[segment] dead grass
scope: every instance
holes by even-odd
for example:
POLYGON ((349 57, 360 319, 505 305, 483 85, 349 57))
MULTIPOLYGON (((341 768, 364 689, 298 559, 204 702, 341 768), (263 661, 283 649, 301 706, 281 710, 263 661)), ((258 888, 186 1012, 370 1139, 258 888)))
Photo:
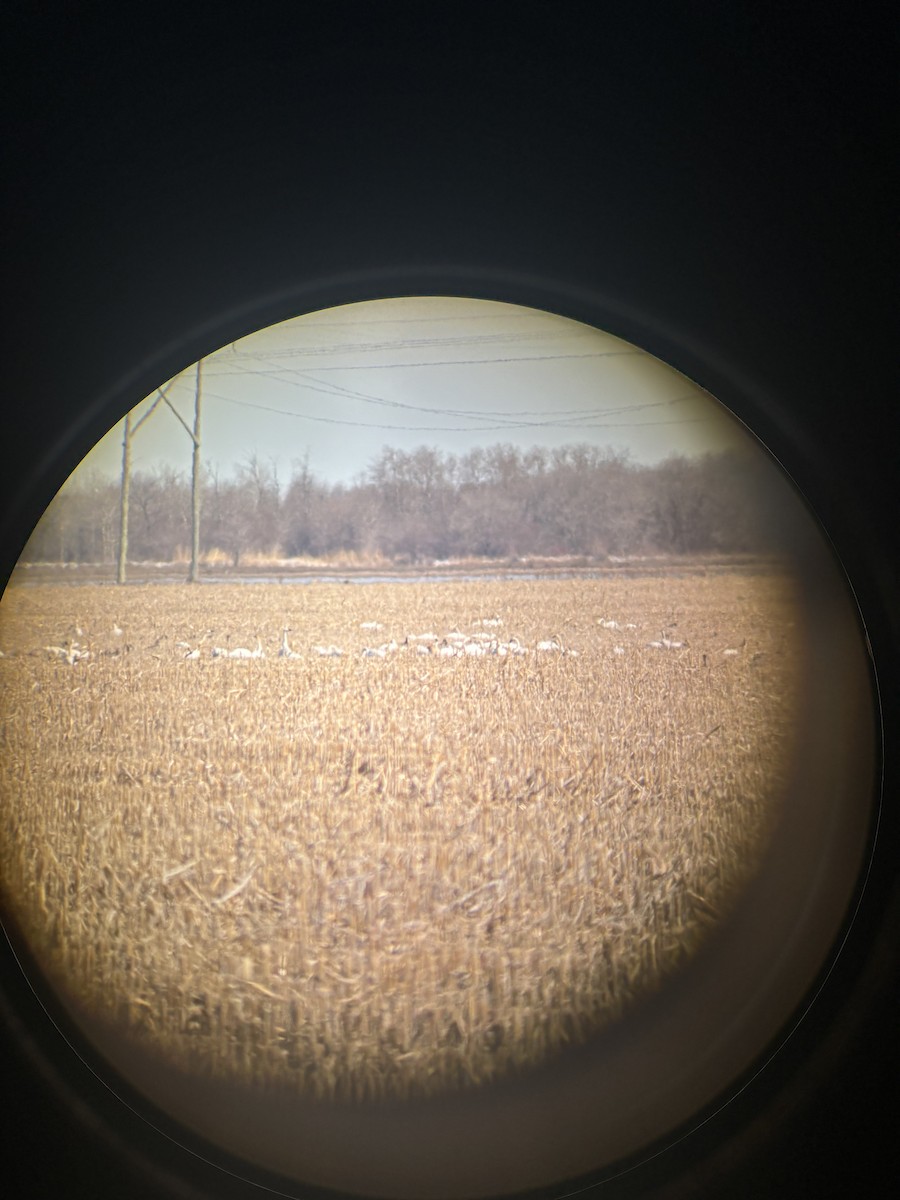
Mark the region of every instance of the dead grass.
POLYGON ((489 1081, 587 1038, 661 983, 694 952, 752 873, 776 820, 791 745, 801 648, 790 580, 770 574, 686 579, 427 584, 11 588, 0 607, 3 754, 0 773, 2 897, 57 987, 169 1057, 213 1077, 239 1076, 323 1097, 416 1096, 489 1081), (529 655, 439 659, 399 649, 382 660, 361 657, 362 645, 427 631, 469 630, 489 615, 533 650, 529 655), (253 647, 259 635, 268 657, 248 662, 208 658, 212 645, 253 647), (73 667, 41 650, 70 638, 92 651, 73 667), (535 642, 555 633, 579 656, 534 653, 535 642), (275 657, 284 624, 301 659, 275 657), (344 649, 341 658, 319 658, 311 647, 331 642, 344 649), (660 651, 646 646, 664 633, 687 647, 660 651), (200 660, 185 661, 180 642, 203 646, 200 660))

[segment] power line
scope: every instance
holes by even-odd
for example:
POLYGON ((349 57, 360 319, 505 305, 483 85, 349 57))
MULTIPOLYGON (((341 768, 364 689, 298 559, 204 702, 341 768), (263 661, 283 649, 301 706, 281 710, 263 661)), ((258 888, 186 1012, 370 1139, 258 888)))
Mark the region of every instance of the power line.
MULTIPOLYGON (((357 399, 363 402, 379 406, 409 410, 442 416, 465 416, 480 420, 489 420, 493 417, 517 417, 526 415, 539 416, 541 412, 528 414, 508 414, 502 413, 484 414, 479 412, 444 408, 432 408, 377 396, 346 387, 340 384, 319 380, 305 372, 294 370, 288 375, 281 368, 274 372, 249 369, 242 374, 270 378, 275 382, 302 389, 317 392, 333 398, 357 399)), ((260 356, 256 356, 261 361, 266 361, 260 356)))
MULTIPOLYGON (((474 334, 460 334, 442 337, 417 337, 397 338, 381 341, 356 341, 335 343, 329 346, 318 344, 305 346, 296 344, 284 349, 273 348, 264 352, 267 358, 300 357, 387 350, 423 349, 431 347, 443 347, 495 345, 530 343, 545 341, 573 341, 595 336, 592 330, 566 330, 511 333, 474 334)), ((247 350, 237 350, 237 343, 231 343, 231 353, 221 352, 223 362, 233 361, 236 356, 249 354, 252 358, 258 353, 247 350)), ((631 348, 628 353, 641 353, 631 348)))
MULTIPOLYGON (((508 356, 490 358, 360 364, 319 365, 315 368, 318 372, 331 371, 379 370, 474 365, 504 364, 549 361, 581 360, 611 357, 644 355, 644 351, 634 350, 615 350, 584 353, 508 356)), ((332 354, 337 351, 327 351, 332 354)))
MULTIPOLYGON (((317 378, 320 372, 356 368, 316 365, 315 376, 299 368, 281 367, 271 361, 279 356, 277 352, 248 354, 235 352, 234 357, 211 356, 210 365, 229 365, 239 358, 243 360, 240 370, 215 372, 223 380, 255 375, 291 387, 320 393, 335 399, 350 399, 385 408, 470 423, 444 425, 384 423, 305 413, 207 391, 215 399, 241 407, 320 424, 378 430, 393 433, 500 433, 531 429, 579 432, 591 430, 640 429, 693 424, 711 420, 711 415, 669 419, 612 421, 608 418, 670 407, 696 398, 689 394, 669 399, 594 409, 488 410, 457 409, 445 406, 434 408, 375 395, 317 378), (270 370, 243 365, 248 359, 271 366, 270 370)), ((625 349, 576 354, 554 354, 426 363, 394 362, 373 365, 375 369, 414 366, 422 367, 583 359, 643 355, 643 350, 625 349)))
POLYGON ((296 385, 340 398, 344 397, 375 405, 441 416, 482 420, 501 419, 504 425, 516 428, 556 426, 578 427, 591 418, 602 416, 610 416, 662 407, 668 407, 694 398, 687 395, 665 400, 628 405, 621 405, 610 408, 582 409, 506 410, 479 410, 438 407, 431 408, 406 402, 376 397, 337 385, 329 385, 332 390, 316 387, 314 382, 296 385), (558 419, 539 421, 528 419, 536 417, 549 417, 558 419))
POLYGON ((230 404, 298 419, 335 425, 368 428, 400 432, 501 432, 515 429, 540 428, 570 429, 574 432, 585 429, 644 428, 695 423, 712 419, 706 416, 659 421, 629 422, 601 422, 583 423, 561 422, 522 422, 491 426, 457 426, 385 424, 311 415, 241 400, 215 393, 205 393, 230 404))
MULTIPOLYGON (((577 427, 590 417, 620 415, 624 413, 672 405, 693 398, 689 396, 632 405, 622 405, 611 408, 586 410, 580 409, 522 410, 514 411, 458 409, 444 406, 431 408, 411 403, 377 396, 338 384, 320 380, 303 371, 295 369, 287 373, 281 368, 271 371, 248 368, 240 374, 260 376, 288 386, 298 387, 334 397, 356 399, 369 404, 440 416, 474 419, 480 421, 499 420, 513 428, 522 428, 532 425, 543 427, 549 425, 577 427), (542 416, 558 418, 566 416, 570 420, 532 421, 528 419, 542 416)), ((256 360, 265 363, 270 356, 255 355, 256 360)))

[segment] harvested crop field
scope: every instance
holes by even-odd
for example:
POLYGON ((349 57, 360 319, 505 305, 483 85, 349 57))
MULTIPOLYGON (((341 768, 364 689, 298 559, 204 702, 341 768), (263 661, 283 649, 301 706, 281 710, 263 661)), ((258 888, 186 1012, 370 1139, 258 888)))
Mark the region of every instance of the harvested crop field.
POLYGON ((685 578, 281 586, 33 586, 8 588, 0 609, 3 752, 0 768, 0 864, 3 904, 62 994, 160 1054, 212 1078, 240 1078, 321 1098, 414 1097, 492 1081, 588 1038, 656 988, 698 949, 746 883, 775 828, 789 766, 804 653, 791 577, 771 572, 685 578))

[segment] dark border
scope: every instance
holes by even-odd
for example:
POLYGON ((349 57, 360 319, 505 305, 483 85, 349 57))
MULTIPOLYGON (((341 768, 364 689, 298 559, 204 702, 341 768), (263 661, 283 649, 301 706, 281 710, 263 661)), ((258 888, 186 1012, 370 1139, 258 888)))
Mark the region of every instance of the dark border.
MULTIPOLYGON (((16 13, 11 20, 18 67, 6 115, 14 159, 4 231, 8 251, 0 565, 8 571, 39 514, 72 466, 135 397, 231 337, 304 308, 312 287, 317 304, 441 289, 547 306, 635 339, 728 402, 790 471, 832 538, 859 599, 879 677, 885 720, 885 802, 873 866, 845 947, 809 1015, 767 1070, 693 1136, 599 1193, 616 1197, 877 1195, 897 1173, 895 1085, 900 1059, 895 1007, 900 919, 896 859, 897 591, 891 407, 896 393, 891 138, 890 29, 841 12, 687 9, 677 13, 491 6, 349 6, 292 20, 196 10, 178 17, 157 5, 124 19, 104 3, 84 12, 16 13)), ((190 1155, 125 1109, 59 1039, 8 954, 0 965, 6 1180, 13 1196, 262 1196, 190 1155)))

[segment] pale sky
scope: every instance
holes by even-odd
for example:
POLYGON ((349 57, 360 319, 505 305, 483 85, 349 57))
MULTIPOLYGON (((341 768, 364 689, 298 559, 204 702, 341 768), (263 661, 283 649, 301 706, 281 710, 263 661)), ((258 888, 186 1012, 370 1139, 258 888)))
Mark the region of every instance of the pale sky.
MULTIPOLYGON (((384 445, 411 451, 422 444, 457 454, 503 441, 523 449, 581 442, 628 451, 635 462, 653 463, 673 453, 693 455, 747 442, 741 425, 694 383, 639 349, 589 326, 541 311, 497 302, 442 297, 404 298, 351 304, 298 317, 231 343, 202 360, 202 461, 225 477, 251 453, 276 466, 281 484, 288 484, 295 463, 308 455, 310 469, 320 480, 350 482, 363 472, 384 445)), ((191 441, 172 412, 163 403, 136 434, 133 443, 133 470, 148 470, 165 463, 190 475, 191 441)), ((87 456, 82 466, 114 478, 120 473, 122 421, 87 456)), ((167 394, 187 424, 193 424, 196 367, 189 367, 178 376, 167 394)), ((136 417, 147 411, 151 397, 136 406, 136 417)))

